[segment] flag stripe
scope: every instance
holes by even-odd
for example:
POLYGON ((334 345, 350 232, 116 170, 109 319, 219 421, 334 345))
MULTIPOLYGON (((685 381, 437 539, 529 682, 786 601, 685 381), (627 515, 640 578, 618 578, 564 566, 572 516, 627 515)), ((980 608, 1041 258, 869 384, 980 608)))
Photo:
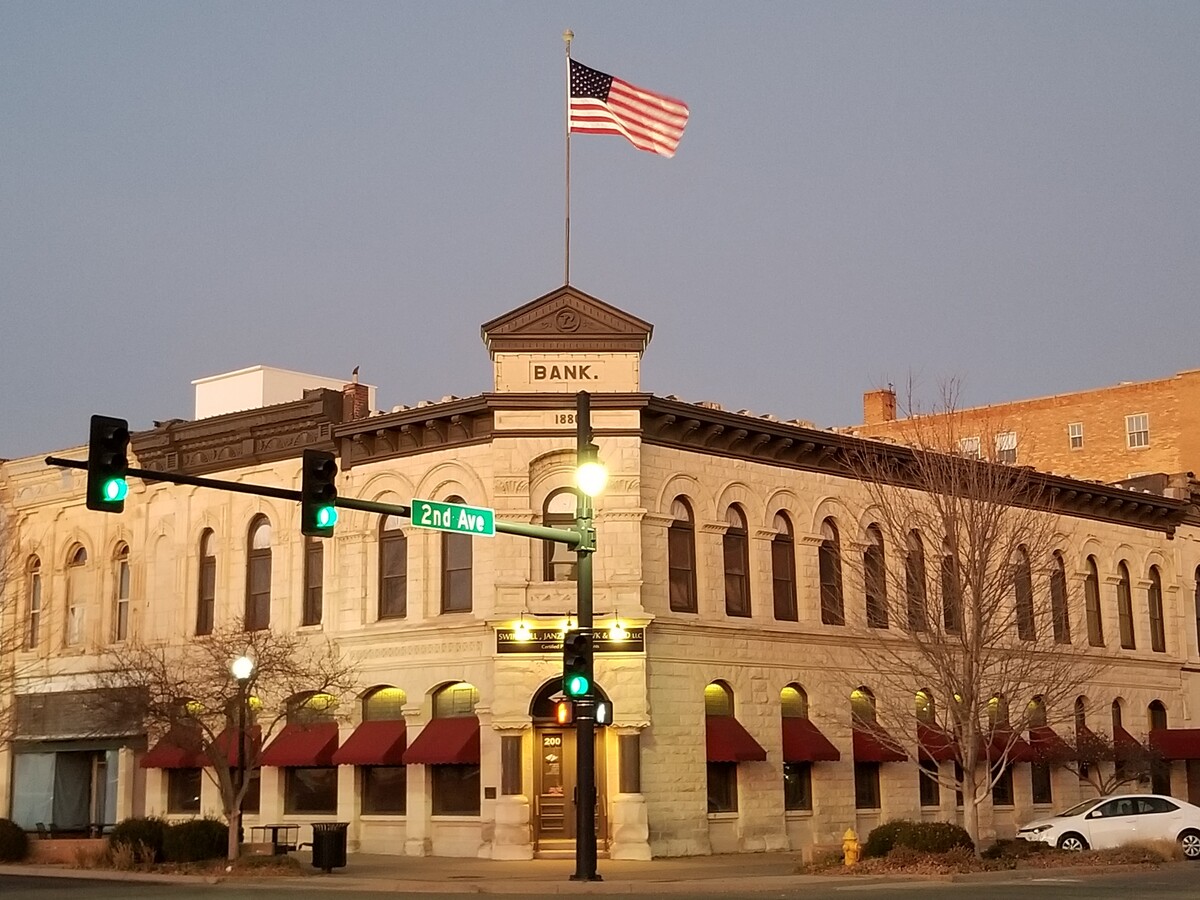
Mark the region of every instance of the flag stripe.
POLYGON ((673 156, 688 120, 689 112, 687 105, 677 99, 645 90, 616 78, 589 68, 571 60, 571 95, 569 109, 569 130, 576 133, 621 135, 640 149, 668 157, 673 156))

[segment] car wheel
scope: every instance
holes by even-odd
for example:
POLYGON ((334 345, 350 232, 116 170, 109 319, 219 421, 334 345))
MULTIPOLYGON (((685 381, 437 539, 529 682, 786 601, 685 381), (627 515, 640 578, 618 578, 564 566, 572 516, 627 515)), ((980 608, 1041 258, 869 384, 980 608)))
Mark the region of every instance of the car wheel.
POLYGON ((1189 860, 1196 860, 1200 859, 1200 832, 1190 830, 1181 834, 1178 840, 1184 856, 1189 860))
POLYGON ((1061 850, 1072 852, 1087 850, 1089 846, 1086 840, 1081 835, 1071 832, 1061 836, 1057 843, 1057 847, 1061 850))

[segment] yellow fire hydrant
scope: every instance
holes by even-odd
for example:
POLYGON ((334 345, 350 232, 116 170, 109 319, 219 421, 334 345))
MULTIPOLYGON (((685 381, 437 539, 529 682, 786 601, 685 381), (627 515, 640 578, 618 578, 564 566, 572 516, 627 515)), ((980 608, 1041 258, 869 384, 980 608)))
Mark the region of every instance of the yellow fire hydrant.
POLYGON ((861 855, 861 845, 854 829, 850 828, 844 833, 842 845, 844 855, 844 865, 848 867, 853 866, 857 863, 861 855))

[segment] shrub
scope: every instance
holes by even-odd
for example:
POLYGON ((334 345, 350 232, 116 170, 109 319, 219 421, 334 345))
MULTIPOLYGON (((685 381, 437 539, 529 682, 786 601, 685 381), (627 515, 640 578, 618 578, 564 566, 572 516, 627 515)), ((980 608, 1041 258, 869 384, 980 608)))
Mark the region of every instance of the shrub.
POLYGON ((956 848, 962 848, 973 852, 974 846, 966 830, 956 824, 941 822, 916 822, 905 820, 893 820, 879 826, 871 831, 863 847, 863 857, 878 857, 885 856, 898 846, 928 853, 945 853, 956 848))
POLYGON ((222 822, 209 817, 171 824, 164 830, 162 847, 165 859, 170 862, 193 862, 211 859, 218 859, 226 856, 228 845, 228 826, 222 822))
POLYGON ((24 830, 10 819, 0 818, 0 861, 7 862, 14 862, 21 861, 25 856, 28 850, 28 838, 24 830))
POLYGON ((135 856, 148 857, 145 862, 161 862, 163 858, 163 839, 167 824, 163 819, 155 817, 125 819, 116 825, 109 838, 109 846, 114 855, 123 847, 133 851, 135 856))

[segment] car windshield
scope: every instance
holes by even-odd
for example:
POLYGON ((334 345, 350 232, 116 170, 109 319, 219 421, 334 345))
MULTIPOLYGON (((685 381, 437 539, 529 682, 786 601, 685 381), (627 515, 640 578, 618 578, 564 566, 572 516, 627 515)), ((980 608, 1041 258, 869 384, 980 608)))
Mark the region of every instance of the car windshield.
POLYGON ((1056 814, 1056 817, 1070 817, 1079 815, 1098 803, 1105 798, 1093 798, 1077 804, 1068 809, 1056 814))

